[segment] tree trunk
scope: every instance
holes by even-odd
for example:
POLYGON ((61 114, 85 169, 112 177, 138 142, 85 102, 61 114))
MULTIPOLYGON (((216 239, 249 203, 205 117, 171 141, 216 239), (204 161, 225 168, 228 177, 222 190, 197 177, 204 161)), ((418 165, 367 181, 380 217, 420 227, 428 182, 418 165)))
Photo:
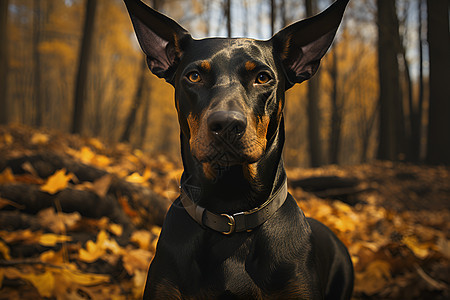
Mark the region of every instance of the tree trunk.
POLYGON ((283 28, 287 26, 288 25, 287 22, 286 7, 286 0, 281 0, 280 9, 282 11, 280 11, 282 23, 281 26, 283 28))
POLYGON ((271 35, 272 37, 275 33, 275 29, 276 13, 276 5, 275 0, 270 0, 271 12, 271 35))
POLYGON ((224 15, 225 13, 227 31, 227 36, 230 37, 232 36, 231 19, 231 0, 225 0, 224 15))
POLYGON ((329 149, 329 163, 334 164, 338 164, 339 153, 340 147, 341 127, 342 123, 342 105, 338 98, 338 79, 337 56, 337 49, 335 48, 331 53, 332 62, 332 66, 330 71, 330 75, 332 82, 331 105, 331 125, 329 141, 330 142, 329 149))
POLYGON ((42 119, 45 112, 44 109, 44 105, 42 97, 41 86, 41 62, 38 48, 41 38, 41 15, 40 0, 34 0, 33 9, 34 9, 33 20, 33 76, 34 74, 33 83, 33 89, 35 109, 34 113, 35 115, 34 121, 34 125, 38 127, 42 126, 42 119))
POLYGON ((450 86, 448 80, 448 72, 450 69, 450 57, 449 20, 448 9, 449 5, 448 1, 443 0, 439 1, 433 0, 427 0, 428 26, 428 32, 427 36, 429 47, 430 73, 430 96, 428 130, 427 155, 426 159, 428 163, 435 164, 450 164, 450 86))
POLYGON ((422 32, 423 28, 422 23, 423 13, 422 15, 423 0, 418 0, 418 41, 419 63, 418 85, 419 84, 418 98, 413 110, 411 113, 411 146, 412 150, 411 157, 413 162, 419 162, 421 159, 421 151, 422 129, 423 105, 424 96, 423 75, 423 49, 422 45, 423 41, 422 32))
MULTIPOLYGON (((320 85, 320 74, 316 73, 308 82, 307 102, 308 124, 308 135, 309 145, 310 163, 311 167, 319 167, 322 163, 322 151, 320 135, 320 130, 319 126, 320 122, 320 112, 319 107, 320 93, 319 89, 320 85)), ((307 17, 312 16, 316 11, 313 5, 312 0, 305 0, 306 13, 307 17)))
POLYGON ((143 93, 147 68, 145 56, 143 56, 141 63, 138 80, 136 91, 134 97, 132 106, 126 120, 125 128, 120 139, 121 142, 129 142, 130 140, 131 131, 135 125, 137 112, 141 105, 143 101, 143 93))
POLYGON ((8 6, 8 0, 3 0, 5 1, 0 1, 0 124, 8 124, 8 117, 9 109, 8 111, 7 91, 8 83, 7 85, 8 73, 8 32, 7 28, 8 6))
POLYGON ((91 50, 94 27, 95 13, 97 5, 97 0, 86 0, 86 12, 82 39, 79 56, 79 63, 75 86, 74 104, 72 129, 71 132, 75 134, 80 134, 82 129, 84 105, 87 93, 87 81, 89 60, 91 55, 92 50, 91 50))
POLYGON ((378 0, 378 64, 379 68, 380 98, 380 117, 378 159, 393 160, 399 159, 403 151, 402 146, 403 146, 404 134, 403 116, 399 76, 399 70, 397 56, 399 52, 399 44, 398 21, 396 13, 395 1, 389 0, 378 0))

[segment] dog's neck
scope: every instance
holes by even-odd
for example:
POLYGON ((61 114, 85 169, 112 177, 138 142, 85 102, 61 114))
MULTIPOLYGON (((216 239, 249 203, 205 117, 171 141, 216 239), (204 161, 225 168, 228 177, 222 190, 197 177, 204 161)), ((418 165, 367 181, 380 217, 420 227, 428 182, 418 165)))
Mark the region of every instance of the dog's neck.
POLYGON ((181 184, 188 189, 194 189, 192 199, 196 203, 209 210, 216 213, 232 213, 249 210, 259 206, 267 200, 284 182, 286 177, 282 157, 282 152, 284 141, 284 123, 282 119, 277 131, 268 143, 264 156, 258 161, 251 165, 238 165, 223 167, 216 173, 215 178, 207 178, 204 173, 204 168, 202 164, 192 156, 189 145, 189 139, 181 132, 181 140, 182 156, 184 171, 181 184))

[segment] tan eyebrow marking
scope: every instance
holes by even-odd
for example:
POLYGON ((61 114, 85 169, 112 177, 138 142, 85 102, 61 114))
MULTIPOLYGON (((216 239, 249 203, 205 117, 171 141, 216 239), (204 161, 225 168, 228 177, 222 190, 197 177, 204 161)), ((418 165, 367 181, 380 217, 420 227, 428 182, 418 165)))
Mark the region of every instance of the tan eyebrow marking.
POLYGON ((253 70, 256 66, 256 64, 254 62, 248 61, 245 64, 245 68, 248 72, 249 71, 253 70))
POLYGON ((206 71, 210 71, 211 69, 211 64, 207 61, 202 61, 200 66, 202 66, 200 67, 206 71))

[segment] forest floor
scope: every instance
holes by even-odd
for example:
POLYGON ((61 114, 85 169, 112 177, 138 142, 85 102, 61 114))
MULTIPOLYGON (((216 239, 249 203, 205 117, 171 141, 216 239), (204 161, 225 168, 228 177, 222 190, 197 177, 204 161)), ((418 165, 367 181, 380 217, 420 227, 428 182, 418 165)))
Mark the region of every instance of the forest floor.
MULTIPOLYGON (((0 128, 0 299, 138 299, 142 294, 148 266, 153 256, 165 212, 178 193, 178 183, 182 171, 177 163, 162 155, 149 156, 124 144, 109 145, 96 139, 79 137, 46 130, 37 130, 17 125, 0 128)), ((306 215, 316 218, 331 228, 348 247, 355 267, 355 282, 354 299, 450 299, 450 167, 376 161, 371 163, 353 166, 327 166, 315 169, 288 169, 289 189, 306 215)))

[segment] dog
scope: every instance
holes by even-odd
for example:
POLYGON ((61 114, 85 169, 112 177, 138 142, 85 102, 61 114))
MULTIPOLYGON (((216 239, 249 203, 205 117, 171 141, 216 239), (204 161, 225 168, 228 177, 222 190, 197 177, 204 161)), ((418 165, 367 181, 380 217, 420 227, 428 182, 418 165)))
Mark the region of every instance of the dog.
POLYGON ((350 299, 353 287, 353 267, 348 251, 341 241, 322 223, 306 217, 288 192, 282 154, 285 136, 283 114, 287 89, 310 78, 317 71, 321 59, 331 45, 349 0, 338 0, 322 13, 284 28, 267 41, 242 38, 209 38, 197 40, 173 20, 155 11, 138 0, 124 0, 140 45, 146 56, 149 69, 158 77, 163 78, 175 88, 175 102, 180 128, 181 152, 184 169, 181 181, 180 194, 167 213, 153 260, 150 266, 143 299, 350 299))

